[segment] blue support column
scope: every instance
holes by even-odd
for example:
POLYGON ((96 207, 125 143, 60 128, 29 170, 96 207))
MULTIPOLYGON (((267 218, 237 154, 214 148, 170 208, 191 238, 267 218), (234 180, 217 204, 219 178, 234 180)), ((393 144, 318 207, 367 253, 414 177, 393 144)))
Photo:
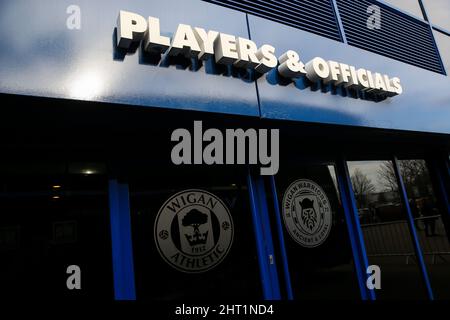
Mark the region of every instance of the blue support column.
POLYGON ((443 195, 444 193, 445 202, 447 206, 447 211, 450 217, 450 201, 449 197, 450 193, 450 162, 449 155, 447 152, 444 156, 443 161, 443 167, 442 174, 438 175, 441 181, 442 189, 443 195))
POLYGON ((270 181, 272 196, 273 200, 276 219, 278 238, 279 244, 279 248, 281 255, 282 262, 284 274, 284 277, 288 299, 289 300, 293 300, 293 292, 292 288, 287 255, 286 249, 283 232, 283 227, 281 217, 281 213, 279 207, 277 191, 274 176, 270 176, 270 181))
POLYGON ((273 241, 270 224, 270 220, 268 210, 264 184, 263 177, 259 176, 255 178, 256 182, 256 189, 258 194, 259 204, 260 213, 264 236, 265 242, 266 253, 269 258, 268 260, 269 268, 269 274, 271 279, 272 295, 272 299, 279 300, 281 299, 281 294, 279 284, 278 274, 276 265, 275 252, 273 244, 273 241))
MULTIPOLYGON (((447 195, 449 194, 448 192, 450 188, 450 156, 447 152, 447 154, 445 154, 444 163, 444 177, 446 178, 442 178, 448 183, 446 189, 445 187, 443 188, 447 191, 447 195)), ((450 207, 450 202, 447 196, 447 203, 449 206, 447 207, 450 207)))
POLYGON ((250 173, 248 173, 247 180, 250 203, 253 223, 253 227, 255 235, 257 252, 260 269, 260 274, 263 292, 263 299, 271 299, 271 289, 269 272, 267 262, 266 264, 267 257, 264 248, 264 240, 262 228, 258 212, 257 204, 257 200, 255 194, 255 188, 253 183, 252 178, 250 173))
POLYGON ((450 179, 450 155, 449 153, 445 155, 445 161, 444 159, 445 166, 447 170, 447 178, 450 179))
POLYGON ((423 278, 426 288, 429 299, 433 300, 434 298, 428 274, 420 244, 418 238, 414 223, 414 219, 411 210, 406 190, 400 170, 398 160, 394 155, 393 160, 393 165, 399 189, 399 192, 404 206, 406 210, 410 232, 415 250, 416 255, 423 278))
POLYGON ((264 195, 264 187, 262 181, 253 178, 249 171, 247 178, 248 189, 250 200, 250 204, 254 228, 260 273, 263 291, 263 297, 267 300, 279 300, 281 297, 277 273, 269 220, 265 196, 264 195))
POLYGON ((362 300, 376 300, 375 290, 369 290, 366 284, 367 280, 367 275, 368 261, 359 220, 358 212, 354 196, 350 177, 346 163, 345 158, 341 157, 337 162, 336 175, 337 173, 337 181, 340 193, 350 240, 357 277, 358 283, 360 290, 362 300))
POLYGON ((129 199, 128 184, 122 184, 114 179, 109 181, 109 203, 111 231, 112 253, 114 288, 115 300, 136 300, 134 272, 133 259, 131 226, 130 216, 129 199))

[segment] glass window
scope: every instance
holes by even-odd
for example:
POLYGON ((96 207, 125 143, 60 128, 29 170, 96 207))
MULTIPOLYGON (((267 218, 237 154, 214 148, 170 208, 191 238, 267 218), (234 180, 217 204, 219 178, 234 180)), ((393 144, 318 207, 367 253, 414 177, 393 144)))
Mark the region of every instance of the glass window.
POLYGON ((346 222, 336 184, 335 168, 333 164, 313 164, 309 165, 289 164, 286 160, 276 177, 276 181, 281 213, 284 226, 284 234, 292 286, 295 299, 360 299, 360 293, 358 287, 346 222))
POLYGON ((450 1, 446 0, 422 0, 426 9, 428 17, 431 23, 447 30, 450 30, 450 21, 449 17, 450 13, 450 1))
POLYGON ((370 265, 378 265, 381 270, 381 289, 375 291, 378 299, 426 299, 426 291, 417 261, 413 244, 407 220, 407 215, 402 205, 394 172, 392 162, 388 161, 352 161, 348 163, 349 171, 359 213, 360 221, 369 262, 370 265))
POLYGON ((239 297, 261 299, 262 295, 253 226, 250 209, 245 170, 225 168, 215 169, 171 167, 168 171, 160 167, 159 172, 145 172, 140 169, 140 176, 130 181, 130 198, 137 298, 154 300, 232 298, 239 297))
POLYGON ((450 36, 447 35, 437 31, 434 31, 435 38, 437 43, 437 44, 442 59, 448 75, 450 72, 450 36))
POLYGON ((423 20, 423 16, 421 8, 418 0, 386 0, 384 1, 404 11, 408 12, 408 13, 417 17, 423 20))
POLYGON ((425 161, 416 159, 417 160, 404 160, 398 161, 407 192, 410 205, 415 221, 415 226, 421 246, 434 293, 436 298, 441 299, 450 299, 450 247, 448 234, 449 222, 449 218, 446 211, 438 205, 425 161))
POLYGON ((19 159, 11 162, 3 161, 0 166, 0 295, 6 295, 10 298, 36 297, 55 298, 67 297, 112 298, 112 280, 107 181, 103 166, 79 162, 77 170, 71 170, 72 164, 63 162, 33 160, 27 161, 19 159), (78 265, 81 271, 81 290, 68 290, 66 283, 69 276, 66 271, 70 265, 78 265))

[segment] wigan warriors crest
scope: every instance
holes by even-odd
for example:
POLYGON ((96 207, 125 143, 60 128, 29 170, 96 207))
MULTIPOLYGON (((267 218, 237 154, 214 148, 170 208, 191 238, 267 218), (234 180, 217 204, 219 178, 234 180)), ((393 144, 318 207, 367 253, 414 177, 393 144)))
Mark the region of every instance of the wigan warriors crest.
POLYGON ((206 191, 200 190, 185 190, 174 195, 166 201, 160 209, 155 222, 154 236, 159 253, 168 264, 180 271, 193 273, 204 272, 216 266, 225 258, 232 244, 234 230, 231 216, 228 209, 221 199, 206 191))
POLYGON ((287 189, 284 194, 282 203, 283 207, 283 216, 286 228, 291 237, 302 246, 311 248, 318 246, 324 242, 330 233, 332 220, 332 214, 329 201, 325 193, 321 187, 313 181, 304 179, 300 179, 292 183, 287 189))

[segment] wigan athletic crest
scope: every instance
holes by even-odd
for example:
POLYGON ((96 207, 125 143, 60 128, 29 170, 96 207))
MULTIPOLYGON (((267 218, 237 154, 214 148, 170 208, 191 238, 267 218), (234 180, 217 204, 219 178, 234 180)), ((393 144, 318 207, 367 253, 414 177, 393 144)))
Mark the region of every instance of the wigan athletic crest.
POLYGON ((174 195, 166 201, 160 209, 155 222, 154 235, 158 251, 168 264, 180 271, 192 273, 204 272, 216 266, 225 258, 232 244, 234 231, 232 218, 228 209, 220 198, 206 191, 193 189, 180 192, 174 195))
POLYGON ((321 187, 313 181, 304 179, 300 179, 292 183, 287 189, 284 194, 282 203, 283 207, 283 218, 288 232, 293 239, 302 246, 311 248, 316 247, 323 243, 327 238, 330 232, 332 220, 332 214, 329 201, 325 193, 321 187))

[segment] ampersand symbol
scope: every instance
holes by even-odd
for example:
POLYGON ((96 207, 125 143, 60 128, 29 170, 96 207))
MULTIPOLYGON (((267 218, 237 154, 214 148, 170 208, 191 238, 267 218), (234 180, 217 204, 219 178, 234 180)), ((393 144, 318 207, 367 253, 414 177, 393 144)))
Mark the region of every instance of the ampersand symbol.
POLYGON ((306 74, 305 66, 300 60, 299 54, 293 50, 289 50, 279 58, 280 65, 278 66, 278 70, 281 75, 288 78, 297 78, 302 76, 306 74))

